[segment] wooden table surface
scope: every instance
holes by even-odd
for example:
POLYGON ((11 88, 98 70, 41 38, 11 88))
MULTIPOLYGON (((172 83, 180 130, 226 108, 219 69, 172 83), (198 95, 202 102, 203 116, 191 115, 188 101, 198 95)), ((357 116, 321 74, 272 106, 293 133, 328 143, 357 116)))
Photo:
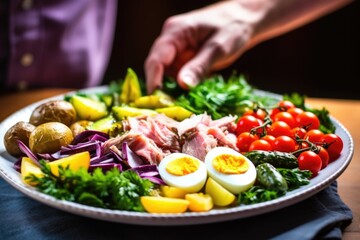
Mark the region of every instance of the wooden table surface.
MULTIPOLYGON (((329 110, 330 114, 344 125, 350 133, 354 141, 354 154, 351 163, 341 176, 338 179, 338 189, 341 199, 350 207, 353 212, 353 222, 345 230, 343 237, 344 240, 360 239, 360 153, 358 149, 360 149, 360 132, 359 128, 360 118, 360 100, 323 99, 308 98, 307 103, 316 108, 320 108, 324 107, 329 110)), ((23 92, 4 94, 0 95, 0 104, 1 108, 0 115, 0 121, 4 120, 7 117, 14 112, 34 102, 69 91, 71 89, 44 89, 42 90, 34 90, 23 92)))

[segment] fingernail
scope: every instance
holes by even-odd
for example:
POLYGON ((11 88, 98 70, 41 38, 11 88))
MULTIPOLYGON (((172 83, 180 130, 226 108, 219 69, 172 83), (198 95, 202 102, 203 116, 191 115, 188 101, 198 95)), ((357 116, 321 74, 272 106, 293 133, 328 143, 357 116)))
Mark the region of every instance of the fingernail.
POLYGON ((189 75, 184 75, 186 76, 183 76, 182 80, 184 84, 185 85, 189 88, 194 87, 197 83, 195 79, 189 75))

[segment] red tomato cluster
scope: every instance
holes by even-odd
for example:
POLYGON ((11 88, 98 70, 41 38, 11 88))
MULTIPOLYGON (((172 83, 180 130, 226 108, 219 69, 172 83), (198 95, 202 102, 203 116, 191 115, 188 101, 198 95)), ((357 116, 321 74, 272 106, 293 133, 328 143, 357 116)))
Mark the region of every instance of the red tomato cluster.
POLYGON ((261 109, 247 111, 237 122, 236 135, 237 133, 237 146, 240 152, 245 152, 255 150, 278 151, 292 153, 298 158, 299 169, 306 170, 310 170, 315 177, 320 170, 324 168, 331 162, 337 159, 340 155, 343 148, 343 141, 338 135, 331 133, 326 134, 319 130, 320 125, 320 121, 315 114, 297 107, 291 102, 287 100, 279 101, 278 106, 268 111, 261 109))

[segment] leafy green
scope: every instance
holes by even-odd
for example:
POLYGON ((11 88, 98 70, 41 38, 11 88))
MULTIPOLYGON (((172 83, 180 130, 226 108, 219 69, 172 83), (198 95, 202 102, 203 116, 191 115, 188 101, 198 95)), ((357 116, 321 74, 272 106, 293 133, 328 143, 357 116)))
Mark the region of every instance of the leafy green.
POLYGON ((116 167, 104 173, 100 168, 97 168, 91 173, 84 169, 80 169, 76 172, 66 168, 59 167, 59 176, 54 176, 45 161, 41 160, 41 169, 45 176, 39 177, 32 175, 28 176, 32 182, 36 183, 36 187, 39 191, 52 196, 58 199, 70 201, 101 208, 135 211, 145 211, 140 202, 140 196, 149 195, 155 185, 151 181, 139 177, 137 173, 129 170, 120 173, 116 167))
POLYGON ((248 190, 239 194, 238 199, 238 203, 247 205, 257 203, 268 201, 278 198, 285 194, 284 192, 280 191, 273 190, 267 189, 266 188, 262 186, 254 185, 248 190))
POLYGON ((309 180, 312 175, 311 171, 307 170, 301 170, 298 168, 291 169, 283 168, 277 168, 277 169, 287 182, 288 186, 288 191, 290 191, 300 187, 301 186, 306 185, 310 183, 310 180, 309 180))
POLYGON ((254 88, 248 83, 243 75, 238 75, 234 74, 227 79, 225 79, 220 75, 215 75, 205 80, 185 93, 179 96, 176 101, 176 104, 185 108, 192 112, 199 114, 206 113, 212 116, 213 119, 217 119, 229 115, 236 115, 240 116, 242 114, 248 109, 253 106, 254 102, 267 101, 269 97, 254 95, 254 88))
MULTIPOLYGON (((263 202, 275 199, 283 196, 286 192, 278 190, 273 190, 267 189, 260 185, 254 185, 248 190, 239 194, 238 199, 238 204, 247 204, 245 205, 263 202)), ((310 183, 311 172, 307 170, 301 170, 297 168, 292 169, 282 168, 276 168, 285 179, 287 183, 288 187, 287 191, 291 191, 301 186, 306 185, 310 183)))
POLYGON ((315 109, 308 106, 305 103, 306 96, 305 95, 301 95, 298 93, 293 93, 289 95, 285 94, 282 99, 289 100, 295 104, 295 106, 307 111, 313 112, 319 119, 321 124, 319 128, 322 132, 327 133, 334 133, 336 128, 330 118, 330 114, 328 110, 324 108, 320 109, 315 109))

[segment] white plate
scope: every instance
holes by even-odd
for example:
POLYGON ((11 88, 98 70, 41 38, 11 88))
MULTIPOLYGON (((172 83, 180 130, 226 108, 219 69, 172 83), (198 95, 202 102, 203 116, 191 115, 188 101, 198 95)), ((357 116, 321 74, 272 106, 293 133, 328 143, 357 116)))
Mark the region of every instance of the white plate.
MULTIPOLYGON (((310 184, 293 191, 287 193, 286 195, 274 200, 256 204, 222 209, 214 209, 208 212, 198 213, 192 212, 188 212, 180 214, 153 214, 145 213, 103 209, 65 201, 58 200, 48 195, 39 192, 34 188, 26 185, 21 181, 20 174, 13 169, 13 164, 16 159, 8 154, 5 149, 3 140, 5 132, 14 124, 19 121, 28 121, 28 120, 33 109, 42 102, 45 102, 51 99, 62 99, 63 95, 58 96, 43 100, 30 105, 16 112, 3 121, 0 126, 0 175, 12 186, 29 197, 34 199, 42 203, 64 211, 96 219, 132 224, 145 225, 157 225, 161 226, 172 225, 187 225, 217 222, 254 216, 273 211, 297 203, 310 197, 328 186, 342 174, 349 164, 352 158, 354 149, 353 140, 349 132, 342 124, 332 117, 331 118, 336 127, 336 134, 342 138, 344 144, 344 148, 342 154, 339 159, 331 163, 324 169, 316 177, 311 180, 310 184)), ((102 92, 106 90, 106 87, 97 87, 84 90, 86 92, 102 92)), ((274 94, 258 91, 262 94, 274 94)))

